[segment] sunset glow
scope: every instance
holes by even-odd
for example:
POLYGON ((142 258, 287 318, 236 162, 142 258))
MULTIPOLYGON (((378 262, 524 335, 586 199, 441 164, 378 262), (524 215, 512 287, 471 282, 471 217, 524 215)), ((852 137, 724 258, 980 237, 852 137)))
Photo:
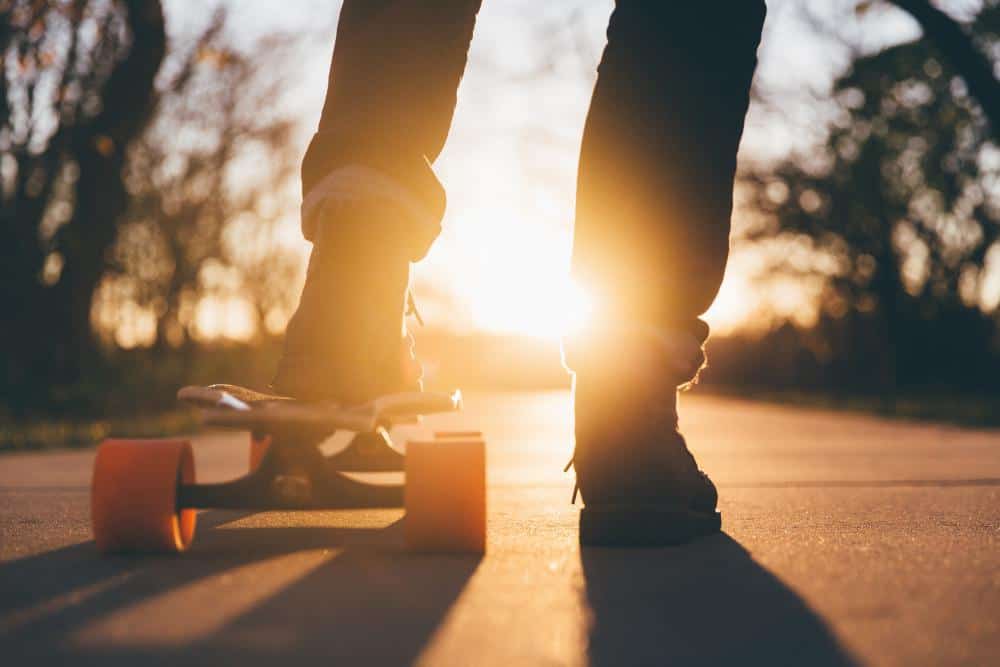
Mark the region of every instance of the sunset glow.
MULTIPOLYGON (((441 234, 427 257, 414 266, 413 289, 429 328, 553 339, 588 322, 594 306, 569 282, 569 268, 580 139, 603 41, 604 26, 613 3, 608 0, 585 5, 574 48, 553 49, 554 34, 543 40, 525 22, 524 3, 488 3, 480 15, 447 144, 433 167, 448 193, 448 207, 441 234), (537 69, 549 58, 556 58, 549 69, 537 69)), ((759 260, 734 254, 718 297, 705 316, 717 335, 748 328, 764 328, 778 316, 799 320, 813 312, 802 305, 812 294, 789 286, 760 286, 753 281, 763 266, 759 260)), ((312 1, 282 15, 285 29, 299 30, 318 13, 330 17, 316 42, 303 40, 303 64, 281 106, 301 123, 297 137, 302 153, 316 126, 323 101, 336 10, 312 1)), ((185 322, 189 335, 200 340, 220 339, 247 340, 263 332, 279 335, 297 300, 255 314, 247 307, 247 296, 226 285, 195 304, 185 322)), ((270 214, 279 221, 273 235, 260 244, 266 251, 276 243, 296 257, 302 271, 297 278, 279 278, 300 284, 310 248, 302 238, 298 216, 300 185, 292 178, 288 192, 276 193, 270 214)), ((128 291, 96 309, 95 322, 126 348, 151 344, 155 333, 148 322, 153 315, 135 306, 113 313, 128 291)), ((742 149, 747 155, 767 155, 795 143, 777 125, 757 122, 752 111, 742 149)), ((274 28, 270 4, 240 3, 239 22, 248 36, 274 28)), ((793 50, 806 78, 831 68, 814 63, 816 48, 795 38, 792 30, 783 46, 793 50)), ((228 234, 233 258, 251 256, 254 234, 235 224, 228 234)), ((193 18, 180 3, 168 5, 181 24, 193 18)), ((770 65, 765 57, 760 75, 767 79, 770 65)))
POLYGON ((483 284, 482 297, 477 300, 471 314, 477 326, 488 331, 498 333, 511 333, 546 338, 554 338, 583 329, 591 317, 591 305, 586 295, 568 279, 561 276, 523 275, 511 281, 499 281, 483 284))

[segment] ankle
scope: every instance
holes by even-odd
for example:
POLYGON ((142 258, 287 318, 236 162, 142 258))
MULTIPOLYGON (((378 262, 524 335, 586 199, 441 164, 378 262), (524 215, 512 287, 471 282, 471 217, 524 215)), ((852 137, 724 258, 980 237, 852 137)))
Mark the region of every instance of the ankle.
POLYGON ((593 381, 616 387, 628 385, 652 389, 666 385, 676 387, 692 384, 707 363, 703 345, 704 339, 700 339, 686 329, 643 325, 613 325, 594 329, 583 334, 565 337, 562 342, 563 363, 567 370, 587 376, 593 381))

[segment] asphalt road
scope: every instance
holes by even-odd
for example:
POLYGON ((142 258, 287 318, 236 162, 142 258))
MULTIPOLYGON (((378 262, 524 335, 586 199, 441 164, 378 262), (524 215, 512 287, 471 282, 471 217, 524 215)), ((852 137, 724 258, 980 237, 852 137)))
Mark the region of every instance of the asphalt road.
MULTIPOLYGON (((489 444, 489 543, 485 557, 413 555, 402 550, 401 510, 247 514, 215 511, 202 512, 194 547, 182 557, 99 557, 89 536, 88 488, 92 451, 15 455, 0 457, 0 661, 5 665, 90 664, 113 665, 383 664, 476 665, 545 664, 1000 665, 1000 433, 686 396, 681 421, 696 454, 720 486, 724 534, 683 547, 647 550, 580 549, 576 542, 576 511, 569 503, 573 477, 561 473, 572 446, 567 393, 468 396, 466 413, 435 420, 437 425, 483 429, 489 444)), ((197 475, 204 480, 231 477, 246 467, 246 449, 240 436, 214 434, 196 438, 197 475)))

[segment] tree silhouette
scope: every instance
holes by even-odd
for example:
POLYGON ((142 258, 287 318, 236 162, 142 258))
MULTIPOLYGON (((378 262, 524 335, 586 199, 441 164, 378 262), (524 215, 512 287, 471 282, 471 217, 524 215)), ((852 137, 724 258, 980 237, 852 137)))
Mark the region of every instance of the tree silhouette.
MULTIPOLYGON (((762 221, 747 234, 753 240, 778 238, 790 245, 812 251, 810 262, 788 262, 788 255, 778 258, 775 269, 786 275, 820 277, 825 283, 822 326, 838 346, 835 357, 854 360, 844 380, 892 391, 899 385, 953 384, 968 386, 993 384, 989 363, 998 305, 983 293, 991 256, 999 254, 1000 212, 996 185, 1000 172, 1000 152, 990 141, 990 127, 984 112, 935 42, 926 38, 858 59, 834 85, 838 112, 825 145, 810 154, 797 155, 770 170, 747 174, 753 207, 763 213, 762 221)), ((1000 9, 982 10, 972 28, 974 39, 992 45, 1000 35, 1000 9)))
POLYGON ((992 126, 994 133, 1000 131, 1000 85, 995 76, 993 63, 976 43, 976 39, 944 11, 934 6, 927 0, 888 0, 910 14, 919 24, 927 39, 933 43, 941 54, 967 84, 971 94, 981 105, 992 126))
POLYGON ((0 135, 2 198, 0 229, 5 256, 0 269, 0 303, 6 324, 0 330, 5 362, 0 383, 10 406, 31 403, 34 394, 52 385, 76 379, 83 361, 95 351, 90 325, 91 296, 105 269, 105 253, 114 241, 117 221, 130 200, 121 176, 129 147, 147 126, 159 100, 153 83, 167 50, 164 19, 159 0, 33 2, 20 0, 4 3, 0 24, 0 55, 4 69, 0 91, 0 135))
POLYGON ((151 327, 153 344, 162 349, 189 344, 195 331, 194 311, 204 296, 239 297, 253 312, 251 324, 258 330, 287 311, 301 263, 276 241, 274 224, 285 207, 297 157, 291 137, 294 124, 272 108, 282 89, 284 67, 261 67, 261 60, 280 65, 288 39, 274 35, 253 46, 254 60, 227 45, 225 13, 211 15, 207 27, 190 39, 177 39, 167 53, 162 11, 158 2, 82 0, 58 3, 18 2, 5 7, 2 51, 5 69, 0 132, 4 261, 0 266, 0 301, 6 326, 0 327, 4 358, 0 381, 5 406, 15 414, 74 401, 82 394, 95 394, 94 381, 118 341, 116 335, 138 312, 151 327), (81 386, 85 370, 92 378, 81 386))

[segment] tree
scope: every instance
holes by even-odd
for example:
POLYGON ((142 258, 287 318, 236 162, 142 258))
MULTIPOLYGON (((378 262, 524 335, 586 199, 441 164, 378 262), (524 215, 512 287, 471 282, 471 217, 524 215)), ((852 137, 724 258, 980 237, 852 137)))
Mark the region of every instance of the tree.
POLYGON ((0 47, 3 68, 0 91, 0 172, 1 185, 0 240, 5 255, 0 270, 0 303, 6 323, 0 330, 4 359, 0 384, 8 404, 16 410, 37 400, 50 386, 75 380, 83 363, 95 350, 90 324, 91 297, 105 270, 106 252, 114 242, 118 221, 129 201, 122 175, 130 145, 146 129, 158 103, 155 80, 167 50, 163 11, 158 0, 65 0, 53 2, 12 1, 2 4, 0 47))
POLYGON ((945 12, 932 5, 928 0, 888 0, 910 14, 919 24, 927 39, 935 45, 940 53, 964 80, 972 95, 982 107, 992 126, 994 133, 1000 131, 1000 83, 996 78, 993 64, 977 44, 974 36, 966 32, 960 24, 945 12))
POLYGON ((123 216, 97 296, 96 311, 99 332, 111 343, 128 323, 125 319, 138 309, 148 324, 145 340, 134 341, 164 349, 189 344, 197 334, 196 308, 203 298, 237 301, 253 311, 248 325, 256 332, 268 329, 267 324, 287 313, 297 286, 302 258, 281 245, 276 236, 280 216, 290 208, 290 187, 297 173, 298 158, 292 138, 296 123, 272 109, 283 89, 284 38, 275 34, 253 48, 254 60, 228 45, 221 33, 224 18, 220 14, 209 28, 186 49, 179 48, 164 66, 159 113, 147 131, 133 144, 124 176, 131 201, 123 216), (268 66, 262 66, 260 54, 266 54, 268 66))
MULTIPOLYGON (((777 262, 777 271, 823 279, 823 325, 840 346, 836 357, 856 360, 852 380, 890 390, 901 384, 955 383, 966 386, 991 384, 991 364, 982 361, 991 354, 997 304, 983 298, 990 257, 1000 253, 1000 190, 1000 152, 992 142, 986 116, 955 69, 949 65, 935 41, 926 38, 861 58, 834 84, 838 113, 826 143, 811 154, 794 156, 773 169, 747 174, 753 204, 765 221, 750 232, 750 239, 778 239, 788 245, 811 249, 810 261, 787 262, 787 254, 777 262), (860 331, 880 331, 882 339, 863 338, 860 331)), ((1000 9, 989 8, 981 12, 971 29, 975 40, 994 45, 1000 37, 1000 9)))
POLYGON ((162 350, 187 345, 197 336, 197 310, 207 298, 243 305, 249 332, 274 329, 289 312, 302 262, 277 238, 278 219, 287 209, 297 162, 292 123, 275 104, 283 89, 281 58, 286 57, 288 39, 275 34, 252 46, 253 60, 231 46, 225 34, 226 14, 217 11, 200 33, 166 47, 159 3, 104 0, 78 0, 59 3, 16 2, 5 17, 5 82, 0 129, 4 254, 0 289, 7 327, 0 327, 5 354, 0 380, 6 406, 15 413, 60 405, 59 398, 95 400, 76 390, 85 366, 92 380, 109 361, 119 343, 153 345, 162 350))

